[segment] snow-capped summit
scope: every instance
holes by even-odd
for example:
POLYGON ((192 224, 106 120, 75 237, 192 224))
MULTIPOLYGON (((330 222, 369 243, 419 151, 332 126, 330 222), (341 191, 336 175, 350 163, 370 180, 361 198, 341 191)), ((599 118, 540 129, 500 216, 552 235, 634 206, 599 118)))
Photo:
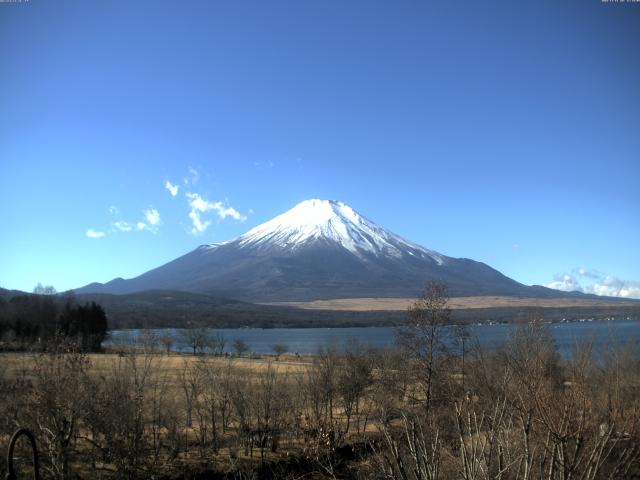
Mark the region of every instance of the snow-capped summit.
POLYGON ((349 206, 342 202, 331 200, 310 199, 302 202, 286 212, 262 224, 255 227, 239 237, 237 241, 242 247, 275 248, 292 250, 316 241, 332 242, 359 256, 366 254, 383 255, 398 257, 405 254, 422 256, 426 255, 434 259, 437 263, 442 264, 443 256, 407 241, 395 234, 377 225, 359 214, 349 206))
POLYGON ((78 293, 127 293, 155 289, 210 293, 250 301, 280 301, 367 297, 416 297, 429 279, 447 282, 451 295, 527 295, 529 289, 481 262, 445 256, 408 241, 366 218, 342 202, 313 199, 304 201, 282 214, 227 242, 204 245, 168 263, 135 278, 90 285, 78 290, 78 293))

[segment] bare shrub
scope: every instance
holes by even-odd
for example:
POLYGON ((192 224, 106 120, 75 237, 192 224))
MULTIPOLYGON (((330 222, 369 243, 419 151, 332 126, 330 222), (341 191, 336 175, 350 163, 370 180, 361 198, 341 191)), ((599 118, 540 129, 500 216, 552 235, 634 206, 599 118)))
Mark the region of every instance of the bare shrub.
POLYGON ((409 306, 406 324, 397 330, 399 343, 411 356, 415 361, 415 368, 412 369, 415 385, 418 389, 415 400, 422 403, 426 411, 430 409, 434 394, 434 387, 441 372, 440 366, 445 348, 443 333, 443 327, 448 323, 450 318, 449 299, 446 284, 433 281, 428 283, 421 297, 409 306))
POLYGON ((121 478, 140 478, 148 476, 157 465, 158 456, 153 443, 154 433, 158 433, 151 426, 156 422, 162 407, 161 399, 162 389, 154 383, 160 381, 157 370, 153 368, 154 356, 130 353, 113 360, 106 375, 96 378, 95 401, 86 418, 87 425, 93 434, 92 441, 98 451, 102 452, 102 461, 115 465, 115 476, 121 478))
POLYGON ((44 460, 41 467, 52 477, 64 479, 71 477, 70 460, 77 439, 82 419, 87 409, 89 400, 87 393, 87 374, 90 364, 87 356, 70 343, 60 342, 51 345, 50 349, 34 357, 33 376, 33 387, 29 401, 30 423, 38 434, 38 439, 44 454, 44 460))

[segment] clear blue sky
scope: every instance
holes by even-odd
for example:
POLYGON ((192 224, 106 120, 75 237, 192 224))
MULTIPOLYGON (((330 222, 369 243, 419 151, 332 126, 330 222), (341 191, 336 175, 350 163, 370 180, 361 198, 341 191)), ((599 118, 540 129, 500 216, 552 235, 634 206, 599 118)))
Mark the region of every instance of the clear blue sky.
POLYGON ((409 2, 355 1, 70 1, 32 0, 20 3, 0 3, 0 285, 30 291, 38 281, 62 290, 120 276, 130 278, 206 243, 227 240, 309 198, 339 199, 398 234, 441 253, 483 261, 524 284, 576 283, 593 291, 620 283, 640 295, 640 4, 602 3, 598 0, 409 2), (180 186, 174 198, 165 182, 180 186))

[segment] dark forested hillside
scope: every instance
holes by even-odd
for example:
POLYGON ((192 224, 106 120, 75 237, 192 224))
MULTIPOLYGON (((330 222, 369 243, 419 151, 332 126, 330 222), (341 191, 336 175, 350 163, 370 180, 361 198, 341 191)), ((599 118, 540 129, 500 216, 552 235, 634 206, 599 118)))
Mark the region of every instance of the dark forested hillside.
POLYGON ((14 293, 0 296, 0 340, 4 346, 11 348, 25 348, 35 345, 43 345, 58 336, 74 340, 82 350, 91 351, 99 351, 108 329, 107 317, 102 307, 94 302, 79 304, 73 296, 40 295, 22 293, 18 294, 14 293))
POLYGON ((170 327, 183 327, 193 324, 197 324, 220 328, 256 327, 261 328, 294 327, 364 326, 390 324, 395 323, 403 318, 404 312, 357 312, 322 310, 314 311, 291 307, 254 304, 220 297, 176 291, 147 291, 138 293, 118 295, 104 294, 83 294, 77 295, 78 300, 84 302, 97 302, 105 308, 111 329, 151 327, 155 328, 170 327))
MULTIPOLYGON (((290 327, 336 327, 397 325, 405 320, 407 311, 364 311, 312 310, 290 307, 247 303, 220 297, 176 291, 147 291, 134 294, 115 295, 105 294, 84 294, 76 296, 79 302, 96 302, 105 307, 111 329, 148 327, 152 328, 173 327, 184 327, 194 324, 220 328, 258 327, 263 328, 290 327)), ((568 320, 584 318, 612 318, 640 317, 640 304, 635 306, 624 305, 618 306, 552 307, 548 308, 528 307, 472 308, 453 310, 451 321, 457 323, 468 323, 488 321, 509 322, 523 322, 535 318, 543 318, 550 321, 568 320)))
MULTIPOLYGON (((181 328, 196 324, 217 328, 344 327, 396 325, 404 321, 407 311, 364 311, 314 310, 291 307, 248 303, 227 298, 177 291, 148 291, 132 294, 115 295, 107 294, 93 294, 41 296, 6 290, 0 293, 0 339, 15 339, 17 330, 20 337, 30 341, 42 337, 46 337, 56 330, 74 335, 81 332, 87 315, 91 316, 92 305, 96 304, 104 311, 108 329, 143 328, 181 328)), ((640 306, 627 305, 616 306, 552 307, 510 307, 454 309, 450 320, 455 323, 469 323, 490 321, 503 322, 523 322, 535 318, 543 318, 549 321, 572 320, 583 318, 640 318, 640 306)))

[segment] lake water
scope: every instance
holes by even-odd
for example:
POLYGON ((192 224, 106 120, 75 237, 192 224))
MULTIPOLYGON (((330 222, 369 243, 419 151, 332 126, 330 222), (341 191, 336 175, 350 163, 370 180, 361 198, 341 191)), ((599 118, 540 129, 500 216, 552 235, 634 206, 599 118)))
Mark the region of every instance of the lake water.
MULTIPOLYGON (((395 327, 364 327, 362 328, 288 328, 266 329, 220 329, 211 331, 221 333, 226 339, 226 350, 231 352, 233 340, 240 339, 248 344, 250 351, 260 354, 271 353, 273 344, 285 344, 289 353, 310 354, 316 353, 320 347, 334 346, 339 349, 356 339, 361 345, 379 348, 393 346, 396 342, 395 327)), ((577 344, 583 341, 592 341, 596 349, 608 345, 622 345, 628 343, 640 346, 640 320, 616 320, 614 321, 588 321, 550 324, 549 327, 557 347, 562 355, 569 356, 577 344)), ((497 348, 507 340, 516 326, 512 324, 498 324, 496 325, 475 325, 469 327, 470 338, 477 340, 483 347, 497 348)), ((140 334, 141 330, 117 330, 111 332, 109 343, 134 343, 140 334)), ((151 330, 159 336, 170 333, 175 340, 172 349, 176 351, 189 351, 189 347, 184 344, 181 329, 167 329, 165 330, 151 330)))

